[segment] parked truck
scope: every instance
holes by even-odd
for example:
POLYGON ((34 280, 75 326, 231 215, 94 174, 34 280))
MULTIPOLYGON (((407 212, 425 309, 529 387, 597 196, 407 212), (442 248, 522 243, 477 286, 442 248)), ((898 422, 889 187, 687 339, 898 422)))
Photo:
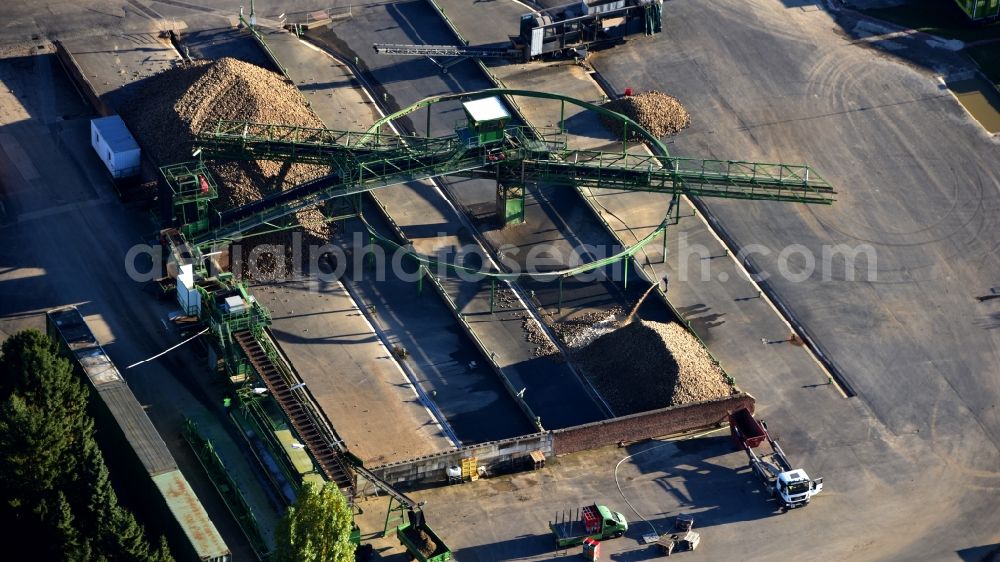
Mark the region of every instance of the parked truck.
POLYGON ((748 409, 744 408, 730 414, 729 419, 731 435, 735 445, 742 447, 748 457, 753 473, 761 482, 767 492, 778 502, 780 507, 784 510, 806 505, 823 489, 823 478, 818 478, 812 481, 804 470, 793 468, 786 455, 778 443, 770 437, 765 422, 755 419, 748 409), (766 441, 771 452, 758 455, 754 450, 766 441))
POLYGON ((554 535, 558 546, 562 548, 580 545, 587 538, 599 540, 621 537, 628 529, 628 524, 623 514, 610 510, 607 506, 594 504, 556 514, 555 520, 549 522, 550 529, 554 535))

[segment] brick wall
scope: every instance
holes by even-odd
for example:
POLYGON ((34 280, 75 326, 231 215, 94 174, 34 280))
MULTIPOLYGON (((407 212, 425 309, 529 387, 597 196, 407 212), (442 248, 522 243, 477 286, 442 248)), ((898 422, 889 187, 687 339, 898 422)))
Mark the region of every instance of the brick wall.
POLYGON ((56 41, 55 44, 57 57, 67 72, 94 109, 102 116, 114 115, 115 113, 97 94, 93 86, 74 58, 60 42, 56 41))
POLYGON ((722 399, 677 407, 660 409, 553 431, 553 451, 558 455, 592 449, 622 441, 637 441, 714 425, 725 420, 730 412, 746 407, 753 411, 755 399, 750 395, 742 393, 722 399))
POLYGON ((508 439, 483 443, 394 463, 368 469, 390 484, 417 486, 447 482, 446 467, 454 465, 460 465, 463 458, 476 457, 479 465, 489 468, 502 463, 510 462, 529 455, 532 451, 541 450, 547 458, 552 455, 552 433, 544 432, 508 439))
POLYGON ((745 407, 753 411, 755 399, 748 394, 742 393, 724 399, 646 412, 563 429, 474 445, 368 469, 390 484, 419 487, 443 483, 447 480, 445 469, 449 466, 460 464, 462 458, 477 456, 479 465, 489 467, 521 458, 536 450, 542 451, 546 457, 588 450, 623 441, 637 441, 715 425, 726 420, 729 412, 745 407))

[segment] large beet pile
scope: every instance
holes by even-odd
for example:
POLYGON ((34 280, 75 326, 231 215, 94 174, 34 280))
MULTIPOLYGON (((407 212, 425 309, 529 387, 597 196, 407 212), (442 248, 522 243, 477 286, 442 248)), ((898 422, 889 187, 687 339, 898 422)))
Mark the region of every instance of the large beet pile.
MULTIPOLYGON (((667 94, 656 91, 649 91, 630 96, 619 98, 605 103, 602 107, 627 116, 658 138, 675 134, 690 125, 690 116, 679 100, 667 94)), ((601 119, 608 128, 619 137, 622 135, 624 125, 620 120, 601 115, 601 119)), ((639 139, 638 135, 630 130, 629 139, 639 139)))
MULTIPOLYGON (((312 111, 299 91, 279 74, 249 63, 230 58, 208 62, 204 61, 165 71, 138 84, 136 95, 121 108, 121 114, 142 147, 161 165, 190 161, 194 132, 213 125, 219 119, 285 124, 321 128, 323 123, 312 111)), ((322 166, 263 161, 229 162, 207 160, 206 164, 219 183, 220 193, 216 206, 221 209, 236 207, 325 174, 329 168, 322 166)), ((282 233, 253 238, 255 244, 283 244, 290 248, 290 234, 282 233)), ((306 235, 327 241, 329 234, 326 225, 307 227, 306 235)), ((317 210, 311 209, 296 214, 301 223, 314 223, 322 217, 317 210)), ((243 247, 243 255, 248 255, 251 247, 243 247)))
POLYGON ((578 353, 578 361, 586 375, 618 415, 622 415, 721 398, 731 395, 735 389, 725 381, 724 373, 694 336, 677 323, 636 321, 597 338, 578 353))

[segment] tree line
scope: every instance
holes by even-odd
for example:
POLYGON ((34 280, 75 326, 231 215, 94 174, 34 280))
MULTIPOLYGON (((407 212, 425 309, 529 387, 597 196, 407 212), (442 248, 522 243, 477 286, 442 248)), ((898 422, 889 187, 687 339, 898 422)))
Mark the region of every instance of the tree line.
POLYGON ((89 390, 74 373, 70 362, 59 355, 57 345, 44 334, 36 330, 26 330, 13 335, 0 346, 0 527, 8 538, 4 543, 5 559, 20 560, 173 562, 164 537, 152 544, 132 513, 120 505, 110 482, 108 469, 95 439, 94 421, 87 411, 89 390))
MULTIPOLYGON (((37 330, 25 330, 10 337, 0 347, 0 525, 6 538, 3 558, 13 560, 174 562, 164 537, 152 543, 132 513, 119 504, 101 451, 96 443, 94 421, 87 410, 90 389, 76 375, 70 361, 60 356, 56 342, 37 330)), ((305 484, 275 532, 277 548, 270 558, 276 562, 353 562, 355 547, 350 538, 354 517, 344 495, 331 481, 320 487, 305 484)))

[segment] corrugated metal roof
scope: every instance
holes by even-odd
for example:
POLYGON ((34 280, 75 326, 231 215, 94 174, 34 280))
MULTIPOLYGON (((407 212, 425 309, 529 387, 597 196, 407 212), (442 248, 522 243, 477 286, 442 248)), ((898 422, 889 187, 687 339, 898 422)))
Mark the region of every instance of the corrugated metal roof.
POLYGON ((154 482, 166 501, 168 507, 184 531, 200 559, 214 559, 230 556, 230 551, 199 500, 179 469, 169 472, 153 477, 154 482))
POLYGON ((200 559, 214 562, 231 560, 230 552, 199 500, 178 468, 173 457, 159 433, 113 363, 96 340, 78 309, 70 307, 47 312, 60 335, 82 367, 132 448, 162 495, 173 516, 183 530, 200 559))
POLYGON ((108 408, 148 473, 153 475, 175 469, 177 465, 164 442, 114 364, 94 337, 78 309, 72 307, 49 312, 49 316, 56 325, 60 334, 72 352, 95 389, 108 408))
POLYGON ((66 345, 77 360, 87 376, 95 387, 112 382, 122 382, 123 378, 113 363, 101 347, 85 322, 83 317, 75 307, 48 312, 48 315, 55 324, 66 345))
POLYGON ((123 382, 118 384, 105 384, 98 388, 98 394, 105 403, 148 473, 152 476, 176 469, 177 465, 161 436, 150 421, 148 416, 128 386, 123 382))
POLYGON ((507 118, 510 118, 510 114, 503 105, 499 98, 494 96, 494 97, 485 98, 464 102, 463 106, 468 114, 477 122, 489 121, 507 118))
POLYGON ((102 137, 114 153, 127 152, 133 150, 139 150, 139 146, 120 117, 116 115, 100 118, 92 120, 92 124, 96 127, 102 137))
POLYGON ((77 308, 73 307, 49 311, 47 314, 56 325, 60 334, 66 343, 70 350, 76 351, 77 349, 93 347, 99 345, 77 308))
POLYGON ((98 389, 106 384, 114 382, 124 382, 123 378, 113 363, 100 346, 97 346, 86 349, 76 350, 75 355, 93 385, 98 389))

